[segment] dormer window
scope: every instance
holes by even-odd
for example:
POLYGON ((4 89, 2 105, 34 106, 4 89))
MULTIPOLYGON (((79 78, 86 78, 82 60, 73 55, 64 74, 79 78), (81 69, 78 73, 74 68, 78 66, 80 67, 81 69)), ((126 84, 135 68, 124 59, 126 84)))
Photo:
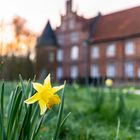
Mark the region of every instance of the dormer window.
POLYGON ((127 41, 125 44, 125 54, 128 55, 133 55, 135 52, 135 45, 133 41, 127 41))
POLYGON ((115 53, 116 49, 116 48, 115 44, 111 44, 107 47, 106 54, 109 58, 110 57, 115 56, 116 51, 115 53))

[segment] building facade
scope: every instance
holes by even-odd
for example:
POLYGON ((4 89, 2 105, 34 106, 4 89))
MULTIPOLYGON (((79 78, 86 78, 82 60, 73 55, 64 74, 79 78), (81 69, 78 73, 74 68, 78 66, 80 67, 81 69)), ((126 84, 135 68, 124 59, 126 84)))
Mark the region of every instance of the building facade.
MULTIPOLYGON (((52 72, 55 78, 59 80, 61 79, 74 80, 78 79, 82 82, 85 78, 92 79, 108 78, 117 79, 134 79, 132 78, 140 79, 140 19, 139 21, 140 13, 140 6, 110 14, 106 15, 102 15, 100 12, 97 16, 90 19, 87 19, 78 15, 72 9, 72 0, 66 0, 66 14, 61 16, 61 24, 54 32, 51 28, 51 32, 46 31, 45 29, 40 38, 44 37, 45 42, 43 46, 38 40, 36 48, 37 56, 37 74, 41 76, 41 71, 44 71, 44 73, 48 73, 52 72), (53 55, 55 61, 49 61, 53 55)), ((49 29, 51 26, 49 23, 49 29)))

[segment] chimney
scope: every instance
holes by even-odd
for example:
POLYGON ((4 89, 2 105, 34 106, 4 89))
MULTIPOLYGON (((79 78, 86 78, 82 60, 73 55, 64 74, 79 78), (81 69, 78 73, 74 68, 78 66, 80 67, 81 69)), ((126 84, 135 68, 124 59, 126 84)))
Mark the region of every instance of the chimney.
POLYGON ((66 5, 66 14, 70 13, 71 11, 72 13, 72 0, 67 0, 66 5))

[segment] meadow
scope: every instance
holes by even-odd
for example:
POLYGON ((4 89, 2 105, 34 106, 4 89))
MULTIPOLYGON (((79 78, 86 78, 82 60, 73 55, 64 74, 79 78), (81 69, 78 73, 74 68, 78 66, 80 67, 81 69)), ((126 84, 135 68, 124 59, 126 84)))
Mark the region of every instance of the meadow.
MULTIPOLYGON (((68 118, 65 123, 61 129, 59 137, 60 140, 140 140, 140 95, 134 94, 135 89, 139 89, 139 87, 129 87, 131 86, 123 87, 111 87, 109 88, 104 86, 100 87, 95 87, 92 85, 88 86, 80 85, 75 83, 68 85, 67 83, 65 90, 65 94, 64 109, 63 116, 71 112, 68 118)), ((52 136, 54 132, 54 128, 57 120, 56 116, 58 112, 58 106, 54 106, 47 117, 49 121, 44 121, 39 133, 39 140, 51 140, 52 136)), ((9 97, 11 92, 16 86, 18 82, 5 82, 5 90, 4 97, 5 105, 4 107, 6 110, 9 97)), ((61 91, 57 94, 61 95, 61 91)))

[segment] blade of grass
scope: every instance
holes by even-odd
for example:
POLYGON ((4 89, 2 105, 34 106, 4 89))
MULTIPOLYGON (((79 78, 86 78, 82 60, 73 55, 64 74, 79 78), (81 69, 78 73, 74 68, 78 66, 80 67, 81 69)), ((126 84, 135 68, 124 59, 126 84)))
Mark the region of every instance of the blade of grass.
POLYGON ((2 116, 4 116, 3 110, 4 102, 3 104, 4 96, 4 80, 2 83, 1 92, 0 101, 1 101, 0 105, 1 111, 2 116))
POLYGON ((1 89, 0 102, 1 100, 0 105, 0 124, 1 132, 0 130, 1 134, 1 138, 4 140, 6 140, 6 136, 4 124, 4 109, 3 108, 4 104, 3 99, 4 101, 4 82, 3 80, 1 89))
POLYGON ((32 105, 28 106, 26 111, 25 114, 23 121, 21 125, 21 130, 20 128, 18 139, 20 140, 24 140, 26 136, 27 137, 28 137, 27 133, 29 133, 30 129, 30 121, 32 110, 32 105))
POLYGON ((33 136, 33 140, 37 140, 38 133, 42 123, 45 115, 42 115, 39 120, 36 127, 35 132, 33 136))
POLYGON ((119 136, 120 124, 120 118, 118 118, 118 121, 116 134, 115 140, 119 140, 119 136))
POLYGON ((71 112, 69 112, 62 121, 60 125, 60 128, 62 128, 69 116, 70 116, 71 112))

